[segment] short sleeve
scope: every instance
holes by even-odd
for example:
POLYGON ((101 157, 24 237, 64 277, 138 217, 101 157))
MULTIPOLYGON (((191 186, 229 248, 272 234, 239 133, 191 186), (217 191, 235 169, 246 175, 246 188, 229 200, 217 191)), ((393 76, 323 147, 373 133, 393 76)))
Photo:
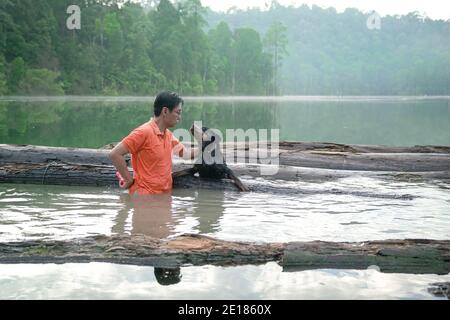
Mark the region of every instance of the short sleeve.
POLYGON ((134 130, 126 137, 122 140, 122 144, 123 142, 127 147, 130 152, 130 153, 135 154, 141 149, 144 144, 146 140, 148 135, 146 130, 144 128, 140 127, 134 130))

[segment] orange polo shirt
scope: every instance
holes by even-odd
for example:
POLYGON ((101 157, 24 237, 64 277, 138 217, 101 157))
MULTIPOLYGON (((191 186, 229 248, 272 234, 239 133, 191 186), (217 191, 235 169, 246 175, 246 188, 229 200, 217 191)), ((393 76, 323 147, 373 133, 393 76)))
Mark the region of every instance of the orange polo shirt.
MULTIPOLYGON (((131 158, 134 175, 134 183, 129 190, 129 194, 153 194, 169 192, 172 190, 172 152, 175 146, 180 143, 167 128, 163 134, 155 122, 152 118, 150 121, 142 125, 134 130, 126 137, 122 141, 127 147, 131 154, 131 158)), ((182 155, 183 151, 179 153, 182 155)))

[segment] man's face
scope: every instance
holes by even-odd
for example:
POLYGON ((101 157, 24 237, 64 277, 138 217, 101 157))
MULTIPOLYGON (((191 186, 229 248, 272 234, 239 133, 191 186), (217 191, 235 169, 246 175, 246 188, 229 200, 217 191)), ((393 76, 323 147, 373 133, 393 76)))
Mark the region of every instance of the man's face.
POLYGON ((165 120, 167 124, 168 127, 173 127, 177 125, 181 120, 182 107, 180 102, 180 104, 173 109, 171 113, 167 107, 165 110, 165 120))

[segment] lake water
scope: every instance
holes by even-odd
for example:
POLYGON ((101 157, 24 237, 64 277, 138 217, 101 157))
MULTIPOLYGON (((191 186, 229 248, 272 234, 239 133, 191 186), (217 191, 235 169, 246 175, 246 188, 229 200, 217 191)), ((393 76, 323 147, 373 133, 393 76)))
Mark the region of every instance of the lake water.
MULTIPOLYGON (((273 186, 297 188, 298 194, 283 195, 207 190, 174 190, 172 195, 154 197, 151 202, 137 202, 120 190, 99 188, 0 184, 0 242, 38 239, 69 239, 99 234, 144 234, 165 238, 187 233, 203 234, 226 240, 278 242, 320 240, 337 241, 353 241, 414 238, 450 239, 450 181, 409 182, 356 176, 327 181, 271 181, 273 186)), ((119 299, 439 299, 428 291, 433 282, 450 282, 450 275, 383 274, 375 270, 311 270, 299 272, 284 272, 277 263, 269 263, 258 266, 221 267, 207 266, 199 267, 187 266, 181 267, 182 281, 169 286, 159 285, 153 267, 126 266, 103 263, 43 265, 0 265, 0 299, 89 299, 94 298, 119 299)), ((286 99, 281 100, 241 99, 201 100, 187 99, 180 127, 186 128, 195 120, 202 119, 206 126, 219 128, 280 128, 280 140, 286 140, 397 145, 450 145, 450 107, 447 98, 433 99, 387 98, 381 99, 348 98, 331 100, 326 98, 286 99)), ((9 143, 83 147, 99 147, 110 142, 119 140, 137 125, 148 120, 151 100, 122 98, 28 99, 23 98, 12 101, 0 101, 0 143, 9 143)))
POLYGON ((180 281, 171 285, 161 285, 158 281, 153 267, 130 266, 102 263, 49 265, 0 265, 0 299, 193 299, 197 300, 224 299, 230 300, 239 299, 247 300, 264 299, 270 300, 277 299, 442 299, 446 297, 434 295, 430 292, 436 282, 450 282, 450 276, 394 274, 381 273, 375 270, 341 270, 325 269, 296 272, 283 272, 282 268, 274 262, 259 266, 219 267, 214 266, 192 267, 182 267, 180 271, 180 281))
MULTIPOLYGON (((206 127, 218 129, 225 134, 225 129, 280 129, 280 140, 332 142, 354 144, 374 144, 404 146, 421 145, 450 145, 450 98, 378 97, 343 97, 339 98, 321 97, 286 97, 277 99, 259 98, 223 98, 219 99, 187 98, 183 111, 182 120, 178 127, 186 129, 196 120, 201 120, 206 127)), ((0 98, 0 143, 30 144, 54 146, 81 147, 97 148, 109 143, 119 141, 133 129, 148 120, 152 114, 153 99, 149 98, 98 98, 94 97, 50 98, 0 98)))
MULTIPOLYGON (((261 193, 241 193, 232 191, 192 190, 174 189, 172 196, 161 195, 142 200, 130 199, 127 193, 115 189, 107 190, 98 188, 28 185, 0 184, 0 241, 17 241, 39 239, 67 239, 99 234, 123 234, 140 233, 162 238, 188 233, 203 234, 226 240, 245 241, 278 242, 322 240, 327 241, 353 241, 414 238, 439 239, 450 239, 450 182, 441 181, 417 183, 397 182, 358 177, 328 182, 290 182, 291 186, 298 185, 300 194, 286 196, 261 193), (343 193, 330 193, 331 189, 343 193), (302 194, 301 190, 309 191, 302 194)), ((286 186, 286 182, 272 182, 272 186, 286 186)))

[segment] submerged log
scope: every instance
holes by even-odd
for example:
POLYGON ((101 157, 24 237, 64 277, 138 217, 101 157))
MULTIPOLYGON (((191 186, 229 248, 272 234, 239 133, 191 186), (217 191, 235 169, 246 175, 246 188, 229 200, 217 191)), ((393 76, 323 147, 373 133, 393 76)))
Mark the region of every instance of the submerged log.
POLYGON ((284 271, 308 270, 322 268, 345 269, 364 269, 375 265, 383 272, 448 274, 450 270, 450 241, 438 240, 398 240, 372 241, 357 243, 339 243, 316 241, 310 242, 276 243, 262 244, 219 240, 206 236, 189 234, 170 239, 158 239, 142 235, 98 236, 62 241, 32 241, 0 243, 0 263, 43 263, 104 262, 161 267, 179 267, 185 265, 216 265, 225 266, 249 264, 258 264, 274 261, 280 264, 284 271))

